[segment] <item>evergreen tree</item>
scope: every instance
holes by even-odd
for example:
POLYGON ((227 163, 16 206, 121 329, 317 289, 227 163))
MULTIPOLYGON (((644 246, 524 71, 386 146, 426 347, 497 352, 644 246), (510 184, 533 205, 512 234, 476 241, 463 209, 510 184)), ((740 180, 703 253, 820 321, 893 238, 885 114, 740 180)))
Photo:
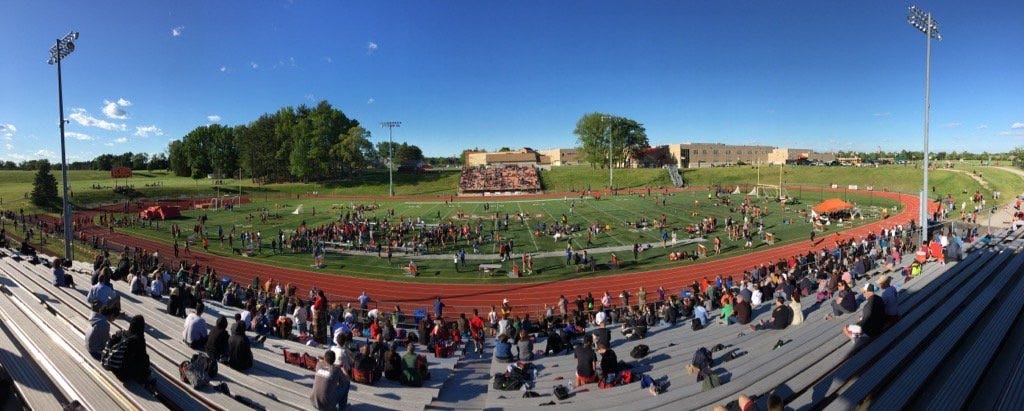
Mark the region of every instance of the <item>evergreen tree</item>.
POLYGON ((38 171, 35 177, 31 194, 31 200, 33 204, 44 209, 53 210, 58 209, 59 197, 58 198, 57 183, 55 178, 51 172, 51 167, 49 161, 40 162, 38 171))

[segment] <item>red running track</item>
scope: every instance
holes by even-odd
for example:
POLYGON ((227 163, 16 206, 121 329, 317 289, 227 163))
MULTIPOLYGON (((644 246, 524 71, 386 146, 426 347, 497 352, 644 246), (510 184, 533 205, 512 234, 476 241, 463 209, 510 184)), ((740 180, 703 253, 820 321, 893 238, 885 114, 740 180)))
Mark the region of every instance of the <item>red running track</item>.
MULTIPOLYGON (((254 275, 258 275, 262 281, 272 278, 284 284, 290 283, 305 291, 314 284, 336 299, 353 300, 361 292, 365 291, 380 304, 382 309, 391 310, 393 304, 402 304, 407 313, 413 308, 428 307, 436 296, 441 296, 449 309, 449 313, 467 311, 475 307, 484 312, 492 305, 497 305, 505 298, 509 298, 514 306, 526 308, 535 313, 545 304, 554 305, 560 295, 564 294, 571 302, 576 295, 591 292, 599 299, 605 290, 616 297, 622 290, 628 290, 635 295, 638 288, 644 286, 652 297, 659 286, 663 286, 670 295, 704 277, 713 278, 718 275, 736 275, 757 265, 776 261, 834 245, 836 240, 856 238, 916 219, 919 201, 914 195, 886 192, 872 192, 871 194, 896 200, 903 204, 903 211, 897 215, 837 234, 830 234, 816 240, 815 245, 806 240, 724 259, 680 267, 634 273, 591 277, 583 276, 571 279, 516 284, 462 284, 418 283, 370 279, 351 276, 320 273, 277 267, 236 258, 211 255, 193 250, 187 260, 215 268, 218 273, 242 284, 251 284, 254 275)), ((173 256, 173 249, 171 245, 134 237, 95 227, 85 230, 105 237, 112 242, 141 247, 149 252, 157 251, 164 256, 173 256)))

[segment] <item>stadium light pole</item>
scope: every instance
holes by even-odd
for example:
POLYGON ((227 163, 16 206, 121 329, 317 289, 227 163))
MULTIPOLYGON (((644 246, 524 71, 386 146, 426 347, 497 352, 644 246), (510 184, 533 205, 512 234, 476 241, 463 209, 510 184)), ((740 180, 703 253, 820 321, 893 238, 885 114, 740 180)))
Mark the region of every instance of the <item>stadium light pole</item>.
POLYGON ((613 144, 612 140, 613 134, 611 133, 612 121, 616 119, 616 116, 606 115, 602 115, 602 120, 608 122, 606 129, 608 134, 609 146, 609 190, 614 190, 613 179, 613 144))
POLYGON ((58 82, 59 120, 63 187, 63 206, 62 210, 64 229, 65 251, 64 257, 69 261, 73 260, 72 240, 73 240, 71 211, 68 198, 68 167, 66 158, 65 137, 65 121, 63 112, 62 81, 61 60, 69 55, 75 48, 74 41, 79 38, 79 32, 71 31, 62 38, 56 40, 56 44, 50 49, 50 57, 47 62, 51 65, 56 64, 57 68, 58 82))
POLYGON ((393 128, 402 126, 400 121, 386 121, 380 123, 383 128, 388 128, 389 132, 389 196, 393 197, 395 193, 393 185, 393 149, 392 132, 393 128))
POLYGON ((921 245, 926 245, 928 241, 928 225, 927 221, 928 207, 928 193, 929 141, 930 87, 930 67, 931 39, 935 38, 938 42, 942 39, 937 22, 932 18, 932 14, 916 6, 909 6, 908 11, 907 22, 926 35, 926 59, 924 105, 924 121, 923 186, 921 195, 920 216, 922 230, 921 239, 921 245))

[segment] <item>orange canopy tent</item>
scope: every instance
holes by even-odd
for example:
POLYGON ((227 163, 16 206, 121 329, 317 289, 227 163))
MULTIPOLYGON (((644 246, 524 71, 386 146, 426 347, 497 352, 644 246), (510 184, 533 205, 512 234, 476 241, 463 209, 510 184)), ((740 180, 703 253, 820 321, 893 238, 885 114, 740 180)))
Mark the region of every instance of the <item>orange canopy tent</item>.
POLYGON ((828 199, 819 204, 812 207, 814 211, 820 214, 826 214, 849 210, 854 206, 838 198, 831 198, 833 199, 828 199))

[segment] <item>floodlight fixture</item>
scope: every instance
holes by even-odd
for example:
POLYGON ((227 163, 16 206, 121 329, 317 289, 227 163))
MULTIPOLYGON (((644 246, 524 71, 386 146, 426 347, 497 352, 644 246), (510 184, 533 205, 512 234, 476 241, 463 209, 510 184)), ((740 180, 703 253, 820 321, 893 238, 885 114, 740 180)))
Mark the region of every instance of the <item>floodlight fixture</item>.
POLYGON ((61 61, 75 50, 74 41, 79 38, 79 32, 71 31, 62 38, 57 39, 55 45, 50 48, 50 56, 48 64, 57 66, 58 84, 59 119, 61 154, 63 193, 62 210, 65 253, 64 257, 68 262, 73 261, 73 235, 72 212, 69 202, 68 189, 68 170, 65 139, 65 120, 63 111, 62 82, 62 74, 61 61))
POLYGON ((938 30, 938 23, 933 19, 932 14, 916 6, 909 6, 908 11, 907 22, 926 35, 926 62, 924 106, 924 123, 923 132, 924 136, 923 167, 923 180, 920 198, 919 215, 922 230, 921 237, 921 245, 925 247, 928 243, 928 182, 929 160, 929 134, 930 112, 930 68, 931 40, 941 41, 942 37, 938 30))

